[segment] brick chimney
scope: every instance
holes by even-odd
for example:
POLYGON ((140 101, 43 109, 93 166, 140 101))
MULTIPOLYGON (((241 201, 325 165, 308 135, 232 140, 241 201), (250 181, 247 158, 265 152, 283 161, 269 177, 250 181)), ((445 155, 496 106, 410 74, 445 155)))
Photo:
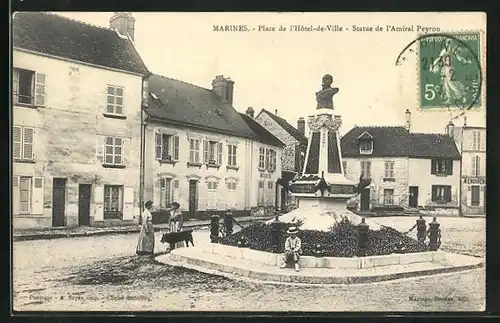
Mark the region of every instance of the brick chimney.
POLYGON ((212 80, 212 84, 213 90, 222 102, 232 105, 233 101, 234 87, 234 82, 230 78, 226 78, 222 75, 217 75, 213 81, 212 80))
POLYGON ((253 107, 248 107, 246 111, 246 114, 252 118, 254 118, 254 111, 253 107))
POLYGON ((134 40, 135 20, 131 12, 115 12, 113 16, 110 19, 110 29, 117 30, 120 35, 125 36, 129 35, 132 40, 134 40))
POLYGON ((305 121, 304 117, 300 117, 297 122, 297 128, 300 133, 305 136, 305 121))
POLYGON ((405 127, 410 133, 411 129, 411 113, 408 108, 405 112, 406 119, 405 123, 405 127))
POLYGON ((454 136, 454 123, 451 121, 450 120, 446 128, 446 134, 451 137, 453 138, 454 136))

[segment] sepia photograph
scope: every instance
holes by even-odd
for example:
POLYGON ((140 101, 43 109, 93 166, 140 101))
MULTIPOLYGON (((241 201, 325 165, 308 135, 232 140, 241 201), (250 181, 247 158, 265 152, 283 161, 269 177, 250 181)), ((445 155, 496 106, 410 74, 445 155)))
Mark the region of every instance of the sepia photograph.
POLYGON ((486 14, 481 12, 285 12, 16 12, 12 15, 11 109, 12 113, 11 135, 12 309, 15 313, 38 311, 177 312, 217 311, 238 312, 485 312, 486 295, 486 14))

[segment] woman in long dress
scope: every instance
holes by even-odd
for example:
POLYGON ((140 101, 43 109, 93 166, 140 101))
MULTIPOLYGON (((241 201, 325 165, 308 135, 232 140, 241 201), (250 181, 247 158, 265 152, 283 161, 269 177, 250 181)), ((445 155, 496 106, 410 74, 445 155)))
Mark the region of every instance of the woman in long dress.
MULTIPOLYGON (((431 66, 431 72, 436 74, 440 74, 441 78, 441 94, 445 104, 465 104, 467 100, 466 94, 467 94, 466 86, 460 81, 455 79, 453 66, 452 65, 452 56, 449 54, 443 54, 445 52, 442 52, 442 55, 435 60, 431 66)), ((468 63, 460 56, 456 56, 457 60, 458 60, 465 64, 468 63)))
MULTIPOLYGON (((171 209, 169 223, 170 232, 173 233, 177 232, 182 231, 183 225, 183 217, 182 212, 178 209, 180 208, 180 204, 174 201, 171 205, 171 209)), ((175 244, 174 248, 184 247, 184 242, 179 242, 175 244)))
POLYGON ((152 255, 154 252, 155 237, 154 236, 154 230, 152 222, 152 216, 150 212, 153 202, 148 200, 145 204, 145 209, 142 215, 142 224, 139 238, 136 250, 137 255, 152 255))

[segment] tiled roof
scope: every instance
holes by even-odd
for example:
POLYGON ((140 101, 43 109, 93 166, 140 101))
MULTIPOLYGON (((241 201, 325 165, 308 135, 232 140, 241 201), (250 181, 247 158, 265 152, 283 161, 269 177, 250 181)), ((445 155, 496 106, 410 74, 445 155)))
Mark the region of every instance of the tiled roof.
POLYGON ((439 157, 460 159, 460 154, 453 139, 445 134, 425 133, 411 133, 403 127, 397 126, 384 126, 382 127, 355 127, 343 136, 341 140, 342 153, 343 157, 403 157, 428 158, 439 157), (359 154, 358 137, 366 132, 373 136, 373 153, 370 155, 363 155, 359 154))
POLYGON ((106 28, 91 25, 54 14, 39 12, 15 12, 13 19, 13 46, 24 49, 106 67, 142 74, 148 74, 148 70, 134 46, 130 40, 122 38, 113 30, 106 28))
POLYGON ((244 113, 240 113, 240 114, 244 120, 252 130, 260 139, 261 142, 271 145, 281 147, 285 147, 285 144, 266 129, 261 125, 254 119, 244 113))
POLYGON ((260 113, 264 112, 268 114, 273 120, 299 142, 302 143, 307 144, 308 140, 308 139, 303 135, 294 127, 284 119, 276 115, 265 109, 263 109, 260 113))
MULTIPOLYGON (((148 108, 145 110, 149 116, 164 122, 182 125, 199 129, 211 132, 217 132, 267 143, 274 140, 266 134, 259 130, 252 129, 247 120, 229 104, 222 102, 213 91, 194 85, 177 80, 157 75, 151 75, 149 78, 148 87, 150 94, 148 104, 148 108)), ((282 143, 278 140, 275 145, 282 146, 282 143)))

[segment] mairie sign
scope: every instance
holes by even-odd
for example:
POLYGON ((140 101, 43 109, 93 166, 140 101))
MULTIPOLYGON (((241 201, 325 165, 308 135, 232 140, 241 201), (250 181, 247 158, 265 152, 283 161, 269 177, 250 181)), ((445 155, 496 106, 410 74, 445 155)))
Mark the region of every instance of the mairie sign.
POLYGON ((482 177, 466 177, 468 178, 463 178, 463 183, 466 184, 486 184, 486 178, 482 177))

